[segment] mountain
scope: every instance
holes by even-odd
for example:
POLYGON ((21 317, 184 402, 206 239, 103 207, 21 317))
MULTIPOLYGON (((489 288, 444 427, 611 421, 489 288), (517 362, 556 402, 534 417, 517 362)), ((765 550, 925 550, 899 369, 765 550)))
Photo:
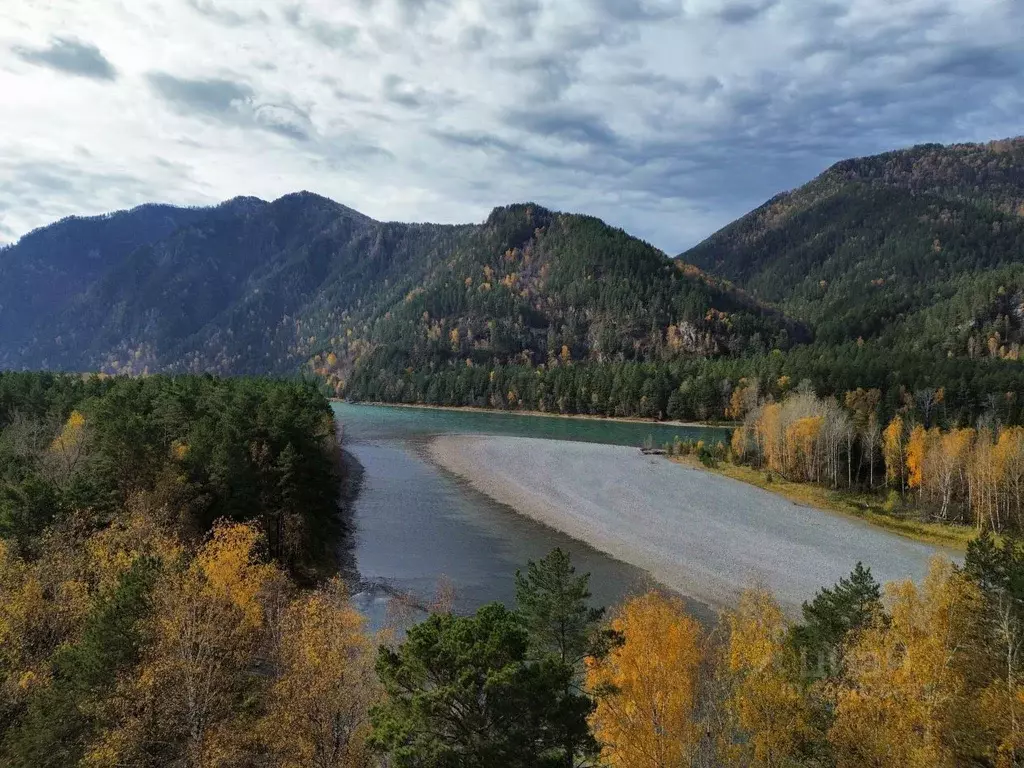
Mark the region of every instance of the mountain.
POLYGON ((930 145, 839 163, 805 186, 774 198, 676 259, 595 218, 523 204, 497 208, 480 224, 448 225, 381 222, 320 196, 303 191, 271 201, 239 197, 212 208, 185 209, 151 205, 92 219, 72 218, 39 230, 0 252, 0 368, 119 372, 206 371, 224 374, 315 374, 339 393, 355 399, 687 419, 718 418, 729 411, 736 388, 778 396, 806 381, 822 395, 878 387, 887 413, 941 388, 949 421, 970 422, 981 416, 1024 422, 1024 372, 1018 360, 1024 340, 1024 138, 979 145, 930 145))
POLYGON ((144 205, 131 210, 94 218, 71 217, 29 233, 14 247, 0 248, 0 354, 5 363, 11 359, 9 353, 37 338, 37 327, 68 308, 85 286, 90 286, 134 251, 168 236, 202 217, 205 212, 197 209, 185 209, 162 205, 144 205))
POLYGON ((362 382, 364 397, 375 392, 368 382, 380 372, 463 370, 468 366, 535 365, 731 356, 783 347, 808 338, 805 328, 726 284, 594 218, 552 212, 533 204, 497 208, 482 225, 381 223, 323 197, 302 191, 271 202, 241 197, 206 210, 148 206, 93 219, 71 218, 30 234, 0 254, 0 367, 141 373, 148 371, 210 371, 229 374, 290 373, 312 369, 340 390, 352 379, 362 382))
POLYGON ((679 257, 734 282, 757 298, 777 305, 813 328, 818 345, 838 345, 858 339, 911 354, 932 353, 946 357, 1018 357, 1024 340, 1024 137, 985 144, 929 145, 839 163, 805 186, 774 198, 679 257))

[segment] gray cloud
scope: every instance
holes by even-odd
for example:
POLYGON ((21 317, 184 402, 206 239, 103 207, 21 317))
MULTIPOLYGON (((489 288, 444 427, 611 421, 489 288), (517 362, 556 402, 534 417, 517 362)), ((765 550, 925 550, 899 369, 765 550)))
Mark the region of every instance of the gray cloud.
POLYGON ((451 148, 458 150, 468 149, 516 155, 524 151, 522 146, 487 133, 471 131, 466 132, 442 128, 431 129, 431 135, 451 148))
POLYGON ((182 79, 159 71, 148 75, 149 82, 156 92, 175 107, 186 112, 195 112, 220 118, 236 116, 248 108, 253 98, 253 90, 248 85, 234 81, 222 79, 182 79))
POLYGON ((508 29, 511 34, 523 40, 531 40, 535 37, 537 20, 541 10, 540 0, 494 0, 492 7, 497 21, 508 25, 508 29))
POLYGON ((289 102, 257 102, 253 88, 244 83, 219 78, 209 79, 182 79, 166 73, 157 72, 148 74, 148 79, 154 91, 178 111, 184 114, 196 114, 236 125, 256 127, 296 140, 305 140, 311 137, 313 128, 308 112, 289 102))
POLYGON ((592 0, 594 7, 604 14, 621 22, 656 21, 669 19, 681 16, 683 12, 681 0, 592 0))
POLYGON ((715 13, 715 17, 728 24, 741 25, 750 23, 779 4, 781 0, 742 0, 738 2, 728 2, 715 13))
MULTIPOLYGON (((138 203, 157 200, 167 193, 151 181, 134 174, 112 170, 106 171, 89 170, 74 163, 45 160, 37 161, 0 162, 0 211, 12 210, 18 205, 42 206, 51 212, 50 219, 55 220, 68 215, 87 213, 97 214, 123 207, 118 201, 124 195, 138 203), (80 201, 87 201, 84 206, 80 201)), ((0 220, 0 234, 10 233, 11 227, 0 220)), ((19 233, 23 235, 28 229, 22 228, 19 233)))
POLYGON ((415 24, 421 20, 424 16, 431 12, 443 11, 451 4, 450 0, 396 0, 397 4, 401 10, 401 15, 405 23, 410 25, 415 24))
POLYGON ((286 21, 291 25, 329 48, 340 48, 347 49, 357 42, 360 36, 360 31, 357 26, 350 24, 333 24, 307 13, 303 7, 296 4, 285 8, 283 14, 286 21))
POLYGON ((940 76, 947 76, 971 80, 1004 79, 1019 76, 1024 72, 1024 53, 1017 51, 992 50, 979 46, 945 52, 935 61, 925 67, 925 75, 932 74, 940 76))
POLYGON ((12 50, 24 61, 69 74, 100 80, 114 81, 117 76, 116 70, 95 45, 64 37, 54 37, 46 48, 32 48, 17 46, 12 50))
POLYGON ((111 8, 106 14, 76 9, 64 20, 16 3, 14 30, 74 30, 84 38, 100 40, 111 23, 139 36, 157 22, 168 31, 170 46, 135 53, 134 69, 85 103, 67 89, 53 89, 51 112, 39 107, 43 70, 17 68, 10 120, 0 124, 0 179, 12 179, 16 162, 19 189, 0 191, 3 226, 19 232, 66 213, 137 204, 143 193, 188 203, 251 193, 267 199, 308 187, 380 219, 481 220, 491 206, 529 198, 551 207, 592 213, 676 253, 779 192, 802 184, 838 160, 928 141, 977 141, 1020 133, 1024 102, 1024 4, 1015 0, 546 0, 351 0, 347 3, 265 0, 266 24, 245 0, 190 0, 159 5, 160 22, 111 8), (139 165, 152 178, 103 186, 100 175, 139 165), (126 110, 148 93, 179 115, 172 127, 159 110, 126 110), (23 137, 39 134, 39 146, 68 148, 56 164, 23 137), (208 76, 193 74, 207 60, 222 66, 208 76))
POLYGON ((428 99, 424 90, 409 84, 402 78, 394 74, 389 74, 384 77, 382 84, 382 95, 386 100, 404 107, 412 109, 420 108, 426 104, 428 99))
POLYGON ((258 10, 252 13, 244 14, 230 8, 220 6, 213 0, 186 0, 188 6, 200 14, 218 23, 228 27, 239 27, 254 23, 269 23, 269 18, 263 10, 258 10))
POLYGON ((253 110, 253 117, 257 125, 265 129, 293 139, 305 141, 310 138, 313 132, 313 127, 308 113, 294 104, 287 103, 273 104, 267 104, 257 105, 253 110))
POLYGON ((509 110, 505 116, 505 122, 510 125, 539 136, 606 149, 617 146, 621 141, 604 119, 596 115, 575 113, 562 109, 550 110, 509 110))
POLYGON ((433 92, 412 83, 395 74, 388 74, 382 79, 381 93, 383 100, 410 110, 434 110, 452 106, 458 101, 451 93, 433 92))

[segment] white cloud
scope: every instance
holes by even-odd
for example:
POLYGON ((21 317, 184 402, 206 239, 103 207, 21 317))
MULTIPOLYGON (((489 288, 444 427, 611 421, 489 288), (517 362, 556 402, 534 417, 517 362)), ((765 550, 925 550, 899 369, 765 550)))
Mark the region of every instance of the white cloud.
POLYGON ((557 208, 594 213, 675 253, 781 189, 796 186, 835 160, 921 141, 985 140, 1020 133, 1024 102, 1024 13, 1018 0, 504 0, 283 0, 255 5, 248 0, 54 0, 46 5, 4 2, 0 18, 0 242, 69 213, 95 213, 152 200, 201 205, 242 194, 271 198, 299 189, 311 189, 380 219, 455 221, 481 220, 492 206, 529 199, 557 208))

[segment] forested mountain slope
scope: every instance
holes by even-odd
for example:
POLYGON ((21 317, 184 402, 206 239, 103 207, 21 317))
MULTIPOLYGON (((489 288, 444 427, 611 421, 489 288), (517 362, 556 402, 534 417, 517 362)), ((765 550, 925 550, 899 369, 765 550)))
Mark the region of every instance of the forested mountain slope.
POLYGON ((553 212, 531 203, 497 208, 480 225, 387 224, 305 191, 270 202, 242 197, 205 210, 149 206, 93 219, 69 219, 29 235, 0 252, 0 368, 119 372, 315 373, 336 392, 355 399, 687 419, 727 417, 735 391, 756 381, 762 394, 780 397, 806 379, 823 396, 877 387, 886 414, 906 408, 918 393, 942 390, 950 422, 970 423, 983 414, 1015 423, 1024 418, 1024 371, 1018 361, 1024 333, 1024 138, 981 145, 927 146, 839 163, 806 186, 775 198, 674 261, 657 249, 592 217, 553 212))
POLYGON ((1024 137, 981 145, 926 146, 841 162, 804 187, 776 197, 680 257, 735 282, 759 298, 775 303, 813 326, 818 344, 834 345, 858 339, 879 341, 884 347, 914 353, 934 351, 948 357, 1018 357, 1024 335, 1024 137))
POLYGON ((137 248, 160 240, 203 216, 205 212, 197 209, 184 209, 161 205, 145 205, 134 209, 94 218, 71 217, 28 234, 14 247, 0 250, 0 361, 6 362, 21 345, 34 342, 40 327, 65 310, 83 290, 119 264, 137 248))
MULTIPOLYGON (((338 355, 356 363, 348 392, 363 397, 448 402, 498 366, 556 368, 578 363, 652 362, 679 359, 732 357, 789 347, 793 341, 807 340, 806 330, 688 264, 667 259, 659 250, 591 217, 554 213, 530 204, 496 209, 482 226, 478 227, 395 306, 365 323, 352 322, 340 342, 338 355), (435 390, 445 372, 455 392, 435 390)), ((330 371, 334 359, 317 361, 330 371)))
POLYGON ((726 356, 787 346, 807 336, 803 329, 734 289, 593 218, 553 213, 532 204, 496 209, 483 225, 383 224, 315 194, 297 193, 272 202, 242 197, 207 210, 150 206, 94 219, 70 219, 39 231, 1 252, 0 367, 143 373, 158 370, 234 373, 287 373, 312 368, 340 390, 354 371, 365 384, 375 374, 522 363, 666 359, 684 356, 726 356))

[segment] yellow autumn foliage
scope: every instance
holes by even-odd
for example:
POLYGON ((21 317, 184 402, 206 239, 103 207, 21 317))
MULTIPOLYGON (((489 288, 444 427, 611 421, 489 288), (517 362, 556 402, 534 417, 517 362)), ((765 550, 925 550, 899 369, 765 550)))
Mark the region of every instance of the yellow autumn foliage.
POLYGON ((926 443, 927 439, 926 433, 923 427, 916 424, 911 431, 906 446, 907 486, 912 489, 921 489, 923 482, 925 458, 927 447, 926 443))
POLYGON ((602 758, 611 768, 670 768, 690 765, 702 733, 695 711, 698 687, 698 674, 703 654, 701 629, 698 623, 690 617, 679 599, 652 592, 626 602, 612 622, 612 628, 624 635, 624 643, 602 660, 588 659, 587 685, 592 690, 612 688, 614 694, 600 697, 591 720, 595 735, 603 745, 602 758))
POLYGON ((904 463, 905 459, 904 448, 904 422, 900 416, 895 416, 882 432, 882 448, 886 471, 886 478, 888 483, 895 483, 898 479, 901 492, 904 480, 904 463))
POLYGON ((735 609, 726 613, 723 620, 729 635, 720 669, 728 691, 724 707, 731 728, 721 735, 719 749, 727 765, 778 766, 790 764, 810 732, 811 716, 807 701, 801 689, 793 681, 793 661, 786 643, 788 624, 780 607, 769 592, 763 589, 752 589, 743 592, 735 609))
POLYGON ((909 580, 886 585, 891 617, 879 620, 855 638, 845 654, 846 674, 835 691, 835 720, 829 734, 840 768, 859 766, 904 766, 908 768, 937 768, 963 765, 980 722, 968 682, 974 663, 972 656, 977 644, 972 640, 980 598, 977 588, 957 573, 949 561, 936 557, 921 589, 909 580))
POLYGON ((153 614, 149 629, 152 639, 132 677, 124 682, 118 699, 124 706, 116 726, 106 731, 90 751, 86 762, 94 767, 132 764, 145 744, 161 743, 187 765, 231 765, 240 734, 230 721, 233 700, 243 691, 265 636, 267 618, 284 589, 284 576, 277 566, 261 561, 262 536, 252 525, 216 523, 211 536, 184 570, 167 572, 158 583, 152 598, 153 614))
POLYGON ((260 737, 277 766, 284 768, 360 768, 371 764, 371 755, 366 742, 369 731, 368 710, 380 694, 373 666, 375 647, 360 615, 349 603, 342 583, 335 578, 324 589, 302 596, 289 605, 282 619, 276 664, 280 672, 269 693, 267 712, 258 727, 260 737))

